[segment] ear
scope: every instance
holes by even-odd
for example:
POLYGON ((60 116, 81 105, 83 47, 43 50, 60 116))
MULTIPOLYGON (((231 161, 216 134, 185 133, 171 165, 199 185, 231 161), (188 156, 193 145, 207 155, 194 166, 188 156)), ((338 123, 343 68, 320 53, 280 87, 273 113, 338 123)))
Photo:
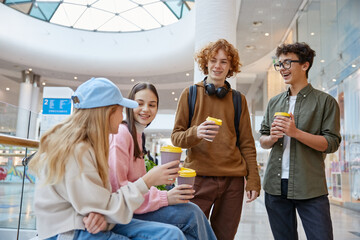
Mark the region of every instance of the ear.
POLYGON ((304 62, 306 63, 302 64, 302 69, 303 71, 307 71, 310 65, 309 62, 304 62))

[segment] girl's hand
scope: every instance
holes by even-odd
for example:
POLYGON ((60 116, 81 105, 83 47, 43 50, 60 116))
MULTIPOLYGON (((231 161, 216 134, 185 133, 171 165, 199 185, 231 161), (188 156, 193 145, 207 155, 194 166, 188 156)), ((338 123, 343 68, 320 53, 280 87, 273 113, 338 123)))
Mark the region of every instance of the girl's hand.
POLYGON ((167 192, 168 204, 169 205, 173 205, 181 203, 188 203, 190 199, 191 199, 195 196, 194 195, 195 190, 193 190, 192 186, 187 184, 183 184, 175 187, 169 191, 167 192))
POLYGON ((85 227, 89 233, 94 234, 98 233, 98 232, 107 230, 107 223, 103 215, 102 215, 98 213, 91 212, 89 215, 83 218, 83 222, 85 226, 85 227))
POLYGON ((173 184, 178 176, 179 176, 178 171, 180 171, 179 165, 180 161, 178 159, 177 161, 173 161, 153 168, 142 177, 144 181, 148 187, 162 185, 164 184, 169 185, 173 184))

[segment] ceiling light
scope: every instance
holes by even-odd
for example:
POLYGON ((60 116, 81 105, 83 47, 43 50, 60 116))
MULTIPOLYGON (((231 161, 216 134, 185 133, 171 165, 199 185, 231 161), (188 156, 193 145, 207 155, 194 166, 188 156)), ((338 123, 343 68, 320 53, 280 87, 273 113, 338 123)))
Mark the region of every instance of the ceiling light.
POLYGON ((259 15, 260 14, 263 14, 263 10, 258 10, 259 15))
POLYGON ((136 81, 132 78, 131 81, 132 82, 136 81))
POLYGON ((173 99, 176 101, 178 101, 178 98, 173 99))
POLYGON ((354 64, 350 65, 354 68, 356 67, 356 64, 354 64))
POLYGON ((10 87, 9 89, 7 86, 6 91, 10 91, 10 87))
POLYGON ((271 35, 268 33, 263 34, 266 36, 267 36, 271 35))
POLYGON ((257 27, 262 25, 262 21, 254 21, 253 24, 253 26, 257 27))
POLYGON ((323 86, 322 90, 324 91, 325 89, 323 86))
POLYGON ((336 82, 336 79, 334 78, 331 80, 334 82, 336 82))
POLYGON ((45 86, 47 84, 44 82, 42 82, 42 85, 45 86))
POLYGON ((31 72, 32 70, 32 68, 27 69, 31 72))
POLYGON ((311 32, 310 35, 313 36, 316 34, 313 32, 311 32))
POLYGON ((77 80, 78 79, 75 75, 74 78, 74 80, 77 80))
POLYGON ((186 72, 186 76, 189 76, 191 74, 187 73, 186 72))
POLYGON ((276 7, 281 7, 282 6, 281 3, 276 3, 276 7))
POLYGON ((322 59, 322 60, 319 61, 322 63, 324 63, 326 61, 322 59))
POLYGON ((176 94, 174 93, 176 92, 172 92, 172 95, 176 94))
POLYGON ((247 45, 244 47, 248 50, 254 50, 255 48, 255 46, 253 45, 247 45))

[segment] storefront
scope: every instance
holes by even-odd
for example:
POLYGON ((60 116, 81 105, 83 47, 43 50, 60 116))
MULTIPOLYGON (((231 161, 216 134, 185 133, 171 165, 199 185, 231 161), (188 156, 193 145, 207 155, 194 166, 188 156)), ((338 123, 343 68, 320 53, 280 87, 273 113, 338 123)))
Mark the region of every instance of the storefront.
POLYGON ((316 88, 324 91, 336 98, 340 106, 341 118, 341 129, 342 141, 338 151, 332 154, 328 154, 325 162, 327 181, 331 202, 355 209, 360 209, 360 97, 360 15, 357 13, 360 8, 360 1, 352 0, 320 0, 318 1, 310 1, 304 13, 298 18, 296 27, 297 41, 306 42, 316 51, 316 56, 314 60, 313 66, 309 74, 309 82, 316 88))

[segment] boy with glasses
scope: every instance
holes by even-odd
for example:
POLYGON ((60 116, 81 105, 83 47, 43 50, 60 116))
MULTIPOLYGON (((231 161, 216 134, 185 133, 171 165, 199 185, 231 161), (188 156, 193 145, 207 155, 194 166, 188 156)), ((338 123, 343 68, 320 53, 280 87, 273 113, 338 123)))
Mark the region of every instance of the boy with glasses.
POLYGON ((279 62, 274 64, 275 70, 279 71, 289 88, 288 90, 270 99, 260 130, 261 135, 260 140, 261 146, 266 149, 272 149, 270 154, 263 185, 265 192, 265 203, 274 239, 298 239, 296 213, 296 209, 303 223, 307 239, 333 239, 332 226, 325 173, 324 161, 326 154, 335 152, 338 148, 341 140, 340 131, 340 116, 339 107, 335 99, 329 95, 312 87, 308 82, 308 73, 312 65, 315 52, 305 43, 296 43, 292 44, 284 44, 278 47, 276 52, 279 62), (274 117, 275 112, 288 112, 291 117, 278 116, 274 117))

